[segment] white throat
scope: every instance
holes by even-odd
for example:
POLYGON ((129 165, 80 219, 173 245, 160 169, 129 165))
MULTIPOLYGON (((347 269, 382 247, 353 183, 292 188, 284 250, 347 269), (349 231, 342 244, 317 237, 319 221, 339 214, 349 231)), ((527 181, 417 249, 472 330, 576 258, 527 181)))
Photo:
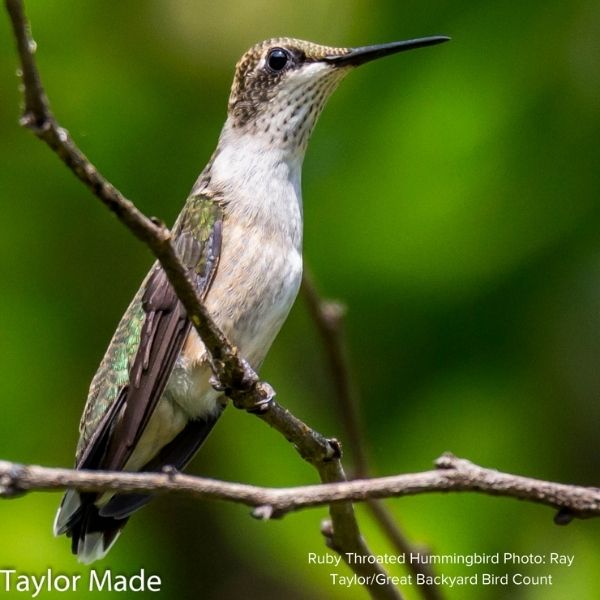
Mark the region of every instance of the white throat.
POLYGON ((290 243, 299 250, 302 242, 302 212, 301 171, 305 149, 273 145, 267 133, 234 128, 228 118, 224 126, 210 168, 210 188, 226 199, 226 211, 234 218, 250 226, 263 228, 266 234, 281 236, 283 242, 290 243))

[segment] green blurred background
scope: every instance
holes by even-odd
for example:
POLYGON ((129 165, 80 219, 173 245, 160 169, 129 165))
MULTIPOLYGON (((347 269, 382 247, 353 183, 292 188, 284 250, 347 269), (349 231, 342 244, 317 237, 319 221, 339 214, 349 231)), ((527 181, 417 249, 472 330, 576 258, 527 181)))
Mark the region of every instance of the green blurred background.
MULTIPOLYGON (((451 34, 453 42, 376 62, 349 76, 330 102, 316 130, 304 165, 305 255, 323 292, 348 303, 348 337, 374 475, 423 470, 445 449, 493 468, 564 482, 598 485, 600 468, 600 166, 600 4, 595 0, 531 0, 526 2, 314 0, 293 1, 36 1, 26 3, 38 45, 37 59, 56 115, 100 170, 144 211, 171 223, 214 146, 222 123, 234 64, 245 48, 265 37, 288 35, 335 45, 359 45, 433 34, 451 34)), ((0 370, 0 459, 54 466, 70 466, 77 437, 77 424, 90 381, 117 322, 152 261, 150 255, 74 178, 45 146, 17 125, 19 98, 15 55, 6 15, 0 17, 0 370)), ((96 566, 130 574, 142 567, 163 577, 163 598, 366 598, 364 590, 331 587, 328 568, 307 565, 307 552, 325 552, 318 525, 326 509, 307 511, 268 523, 251 520, 245 507, 163 496, 135 516, 106 560, 96 566)), ((409 535, 439 553, 507 552, 575 554, 574 567, 509 567, 503 571, 554 575, 552 587, 466 588, 447 590, 447 598, 593 599, 600 595, 600 521, 577 521, 564 528, 553 525, 551 509, 511 500, 464 494, 418 496, 387 503, 409 535)), ((277 486, 316 482, 315 472, 298 458, 291 446, 259 420, 230 408, 189 470, 216 478, 277 486)), ((344 439, 320 343, 300 298, 262 370, 283 404, 323 433, 344 439)), ((50 566, 57 572, 86 572, 69 553, 67 540, 50 535, 59 494, 34 494, 0 505, 0 567, 38 574, 50 566)), ((374 552, 394 552, 364 509, 357 508, 363 532, 374 552)), ((463 567, 449 567, 446 574, 471 574, 463 567)))

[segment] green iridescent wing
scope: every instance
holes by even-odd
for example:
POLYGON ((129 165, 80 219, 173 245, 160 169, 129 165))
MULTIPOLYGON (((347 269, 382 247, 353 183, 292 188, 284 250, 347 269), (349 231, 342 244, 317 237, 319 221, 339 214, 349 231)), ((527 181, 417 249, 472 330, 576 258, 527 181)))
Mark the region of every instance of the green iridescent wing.
MULTIPOLYGON (((80 468, 120 469, 125 464, 143 431, 163 391, 190 328, 186 314, 159 265, 155 264, 121 320, 106 353, 92 382, 81 422, 76 464, 80 468)), ((177 253, 188 270, 200 297, 205 297, 214 276, 219 258, 221 242, 222 212, 217 200, 204 195, 198 195, 189 199, 173 230, 177 253)))

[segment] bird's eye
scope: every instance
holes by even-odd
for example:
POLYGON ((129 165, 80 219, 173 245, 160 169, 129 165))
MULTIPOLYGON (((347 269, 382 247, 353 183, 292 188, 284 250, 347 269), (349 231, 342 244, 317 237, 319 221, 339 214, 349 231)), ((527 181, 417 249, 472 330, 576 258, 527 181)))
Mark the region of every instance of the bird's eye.
POLYGON ((281 48, 274 48, 269 51, 267 58, 267 64, 270 69, 274 72, 279 72, 283 70, 287 65, 290 59, 289 53, 285 50, 281 48))

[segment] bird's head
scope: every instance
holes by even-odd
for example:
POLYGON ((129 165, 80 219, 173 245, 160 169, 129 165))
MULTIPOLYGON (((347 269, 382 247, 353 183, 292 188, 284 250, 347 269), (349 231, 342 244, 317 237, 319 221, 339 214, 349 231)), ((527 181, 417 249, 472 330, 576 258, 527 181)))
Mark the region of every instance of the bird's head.
POLYGON ((450 39, 442 36, 435 36, 406 41, 356 48, 335 48, 290 38, 276 38, 259 43, 247 51, 238 62, 229 102, 229 119, 232 127, 263 136, 272 144, 289 146, 304 150, 311 132, 326 102, 339 82, 352 68, 381 57, 406 50, 440 43, 450 39))

